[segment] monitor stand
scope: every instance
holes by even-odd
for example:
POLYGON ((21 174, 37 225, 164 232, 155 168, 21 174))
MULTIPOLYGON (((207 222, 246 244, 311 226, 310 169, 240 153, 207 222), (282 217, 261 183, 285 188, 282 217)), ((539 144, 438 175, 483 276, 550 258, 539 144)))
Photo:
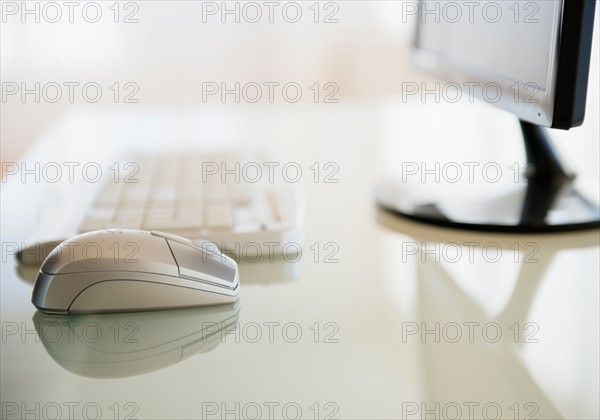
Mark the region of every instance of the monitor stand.
MULTIPOLYGON (((477 198, 465 191, 466 196, 435 197, 430 200, 412 198, 409 186, 398 181, 387 182, 379 185, 376 192, 377 203, 382 209, 398 215, 426 223, 469 230, 526 233, 568 231, 591 229, 600 227, 600 209, 596 203, 585 197, 576 187, 575 177, 564 170, 542 127, 522 121, 520 123, 524 139, 528 171, 522 186, 525 190, 520 212, 511 207, 503 208, 501 199, 477 198)), ((421 184, 420 189, 427 188, 427 184, 421 184)))

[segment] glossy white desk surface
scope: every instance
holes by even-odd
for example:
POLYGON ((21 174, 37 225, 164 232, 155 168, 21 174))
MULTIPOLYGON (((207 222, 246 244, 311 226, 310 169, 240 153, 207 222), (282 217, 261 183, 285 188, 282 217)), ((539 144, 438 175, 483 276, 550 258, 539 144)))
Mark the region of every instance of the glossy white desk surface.
POLYGON ((518 133, 510 118, 488 107, 466 106, 470 111, 494 116, 474 119, 462 136, 452 131, 445 109, 389 103, 358 103, 339 105, 227 108, 200 107, 176 110, 117 109, 107 111, 94 106, 63 116, 23 158, 28 162, 110 162, 119 146, 156 150, 167 146, 227 149, 234 146, 268 151, 273 161, 299 163, 305 172, 300 186, 304 193, 303 257, 296 264, 280 264, 276 276, 259 265, 242 262, 239 306, 222 312, 207 310, 49 320, 37 314, 38 329, 46 324, 44 341, 34 330, 31 273, 18 268, 6 245, 34 240, 49 211, 60 225, 61 205, 76 207, 88 198, 84 192, 74 200, 68 190, 82 185, 8 181, 2 185, 2 326, 1 377, 3 418, 96 418, 126 417, 141 418, 295 418, 301 409, 301 418, 426 418, 598 418, 599 414, 599 271, 598 232, 549 235, 501 235, 461 232, 410 223, 376 212, 372 190, 381 174, 407 160, 498 161, 522 160, 517 137, 511 146, 492 144, 501 133, 518 133), (337 183, 314 182, 309 166, 333 162, 338 166, 337 183), (229 334, 199 340, 201 327, 227 318, 229 334), (448 244, 474 243, 479 244, 453 263, 448 244), (58 326, 76 322, 73 343, 57 338, 58 326), (495 123, 507 128, 495 130, 485 145, 475 134, 495 123), (497 262, 493 250, 484 255, 481 248, 493 242, 502 250, 497 262), (430 147, 436 136, 448 139, 441 145, 430 147), (332 249, 336 262, 323 262, 332 249), (94 378, 83 375, 91 374, 122 377, 94 378), (315 263, 314 243, 321 251, 315 263), (103 337, 94 342, 98 327, 103 337))

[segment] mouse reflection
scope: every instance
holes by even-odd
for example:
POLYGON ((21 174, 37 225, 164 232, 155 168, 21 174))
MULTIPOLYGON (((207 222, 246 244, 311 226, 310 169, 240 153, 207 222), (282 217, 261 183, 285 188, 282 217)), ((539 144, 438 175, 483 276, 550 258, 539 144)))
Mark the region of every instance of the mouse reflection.
POLYGON ((205 353, 214 350, 227 334, 235 330, 239 316, 239 301, 229 305, 211 307, 142 313, 79 315, 50 315, 37 311, 33 317, 35 328, 48 354, 62 367, 70 372, 84 377, 101 378, 114 378, 134 376, 155 371, 177 363, 198 353, 205 353))

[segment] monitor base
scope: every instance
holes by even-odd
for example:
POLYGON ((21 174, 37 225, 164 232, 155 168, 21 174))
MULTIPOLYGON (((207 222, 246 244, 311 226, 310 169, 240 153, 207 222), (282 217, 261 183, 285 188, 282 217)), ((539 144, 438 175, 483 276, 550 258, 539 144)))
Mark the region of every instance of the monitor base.
MULTIPOLYGON (((506 206, 505 199, 473 198, 473 194, 459 196, 443 197, 432 191, 433 199, 423 199, 423 193, 413 194, 409 186, 398 181, 393 181, 380 184, 376 192, 376 200, 380 208, 391 213, 426 223, 455 228, 482 231, 525 233, 562 232, 600 228, 600 208, 597 202, 587 198, 577 188, 574 175, 570 174, 565 171, 544 132, 541 127, 521 121, 521 125, 528 165, 527 181, 523 183, 522 202, 516 212, 514 206, 506 206)), ((427 184, 420 184, 419 189, 427 188, 427 184)))
MULTIPOLYGON (((483 222, 480 213, 474 212, 472 217, 463 210, 460 218, 454 218, 443 210, 453 206, 459 198, 451 200, 436 199, 428 202, 409 203, 404 200, 402 204, 397 204, 398 193, 405 197, 408 192, 405 185, 398 185, 391 182, 380 184, 377 189, 376 198, 379 208, 392 214, 424 223, 458 229, 493 232, 522 233, 543 233, 576 231, 600 228, 600 208, 595 206, 575 191, 568 192, 562 197, 555 201, 555 210, 561 213, 557 220, 546 219, 522 221, 515 217, 514 211, 507 210, 506 214, 502 215, 495 211, 494 217, 489 217, 483 222)), ((477 203, 470 202, 474 209, 494 207, 495 202, 491 201, 486 202, 482 201, 477 203)))

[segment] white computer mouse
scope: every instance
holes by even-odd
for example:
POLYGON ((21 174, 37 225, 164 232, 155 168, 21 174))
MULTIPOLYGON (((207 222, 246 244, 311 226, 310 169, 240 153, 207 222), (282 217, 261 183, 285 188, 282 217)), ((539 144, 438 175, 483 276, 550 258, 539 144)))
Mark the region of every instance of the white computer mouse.
POLYGON ((239 287, 239 277, 237 263, 223 253, 211 242, 193 242, 184 238, 164 233, 121 229, 111 229, 82 234, 63 242, 50 253, 43 263, 38 274, 33 291, 32 302, 41 311, 48 313, 92 313, 144 311, 218 305, 236 301, 239 287))

